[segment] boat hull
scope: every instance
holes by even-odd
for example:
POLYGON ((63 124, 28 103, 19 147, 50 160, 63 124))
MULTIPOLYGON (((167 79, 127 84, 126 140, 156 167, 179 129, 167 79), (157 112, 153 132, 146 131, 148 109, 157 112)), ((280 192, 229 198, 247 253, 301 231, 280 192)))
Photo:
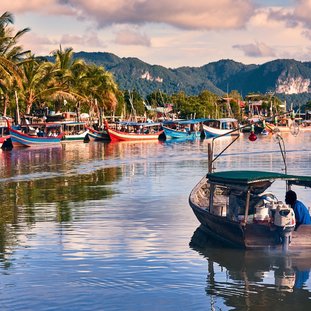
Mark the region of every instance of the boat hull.
POLYGON ((98 131, 94 129, 90 128, 87 128, 89 132, 88 131, 88 136, 90 140, 95 141, 110 141, 110 139, 109 135, 107 131, 98 131))
POLYGON ((60 144, 63 135, 59 135, 55 137, 51 136, 45 137, 31 136, 20 132, 11 128, 9 129, 10 133, 10 137, 12 142, 13 147, 25 147, 40 146, 55 145, 60 144))
POLYGON ((213 128, 205 125, 203 125, 203 127, 205 135, 206 138, 210 138, 228 134, 231 130, 225 130, 213 128))
POLYGON ((193 132, 186 131, 182 131, 169 128, 170 127, 163 126, 164 133, 166 138, 169 139, 194 139, 201 138, 201 131, 191 131, 193 132))
POLYGON ((158 140, 160 135, 163 133, 163 130, 151 134, 147 134, 141 133, 142 134, 134 133, 128 133, 114 130, 114 129, 109 128, 108 131, 109 136, 112 142, 113 141, 141 141, 154 140, 158 140))
POLYGON ((228 118, 224 118, 220 119, 216 119, 214 121, 213 119, 203 122, 202 126, 205 134, 206 139, 207 138, 211 138, 219 136, 232 135, 238 135, 238 131, 234 131, 234 129, 239 129, 238 121, 236 119, 228 118))
POLYGON ((84 131, 83 133, 77 134, 65 134, 62 139, 64 141, 83 141, 86 137, 86 136, 88 133, 88 131, 84 131))
MULTIPOLYGON (((219 215, 211 213, 208 209, 208 200, 206 193, 208 180, 205 176, 194 188, 191 192, 189 198, 189 203, 196 217, 206 232, 207 232, 215 238, 231 246, 246 249, 261 249, 282 248, 282 243, 280 243, 279 233, 275 227, 268 222, 258 223, 246 223, 242 221, 234 221, 221 214, 219 215)), ((311 249, 311 225, 300 225, 297 230, 291 233, 291 241, 289 245, 289 250, 311 249)))
POLYGON ((10 135, 5 135, 7 136, 0 136, 0 144, 4 143, 6 140, 10 138, 10 135))

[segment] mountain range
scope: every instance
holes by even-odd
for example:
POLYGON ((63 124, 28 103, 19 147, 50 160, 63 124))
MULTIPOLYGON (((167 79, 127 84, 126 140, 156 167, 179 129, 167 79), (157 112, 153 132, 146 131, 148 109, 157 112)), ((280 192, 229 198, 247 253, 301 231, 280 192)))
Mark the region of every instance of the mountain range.
POLYGON ((311 99, 311 62, 302 62, 291 59, 278 59, 259 65, 247 65, 229 59, 225 59, 209 63, 200 67, 181 67, 173 69, 164 67, 159 65, 151 65, 137 58, 127 57, 121 58, 111 53, 105 52, 79 52, 74 54, 74 58, 84 59, 88 63, 93 63, 103 67, 114 75, 115 80, 118 84, 120 89, 127 90, 137 90, 143 97, 155 91, 160 90, 165 93, 170 94, 183 91, 188 95, 197 95, 204 90, 208 90, 218 95, 223 95, 233 90, 237 91, 243 96, 252 93, 259 93, 264 94, 270 92, 276 94, 283 100, 289 101, 295 104, 299 103, 304 103, 311 99))

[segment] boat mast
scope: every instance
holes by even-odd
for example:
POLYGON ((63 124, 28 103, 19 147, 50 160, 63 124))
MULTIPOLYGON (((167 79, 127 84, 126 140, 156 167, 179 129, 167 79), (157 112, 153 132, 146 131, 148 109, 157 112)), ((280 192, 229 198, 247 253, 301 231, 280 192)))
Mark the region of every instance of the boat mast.
POLYGON ((132 112, 133 110, 134 118, 135 122, 137 122, 137 118, 136 111, 134 107, 133 102, 134 98, 133 93, 132 94, 129 90, 129 101, 131 106, 132 112))

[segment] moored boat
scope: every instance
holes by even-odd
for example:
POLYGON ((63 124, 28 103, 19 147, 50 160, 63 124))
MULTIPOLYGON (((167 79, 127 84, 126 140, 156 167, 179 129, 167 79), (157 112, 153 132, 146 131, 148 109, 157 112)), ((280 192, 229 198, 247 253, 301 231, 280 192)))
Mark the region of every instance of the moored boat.
POLYGON ((209 119, 190 119, 188 120, 176 120, 164 121, 162 125, 166 139, 190 139, 205 138, 205 135, 202 127, 202 123, 209 119))
POLYGON ((159 136, 163 133, 163 130, 160 123, 153 123, 131 122, 120 122, 114 125, 117 127, 115 129, 109 126, 107 122, 104 123, 106 127, 111 141, 135 141, 154 140, 158 140, 159 136))
POLYGON ((99 141, 110 141, 110 137, 106 129, 100 130, 95 130, 94 128, 87 126, 86 127, 87 131, 88 129, 88 136, 90 140, 99 141))
POLYGON ((205 135, 206 138, 210 138, 219 136, 227 134, 230 135, 237 135, 237 132, 233 132, 234 129, 238 129, 239 128, 239 124, 237 120, 233 118, 221 118, 219 119, 210 119, 203 122, 203 128, 205 135))
POLYGON ((290 175, 281 173, 254 171, 226 171, 224 172, 207 173, 194 188, 189 197, 189 203, 195 215, 202 225, 204 229, 215 237, 234 246, 247 249, 266 248, 272 248, 282 246, 288 242, 288 249, 307 248, 311 249, 311 225, 301 225, 295 231, 295 216, 291 208, 276 198, 273 194, 266 192, 267 188, 276 180, 283 180, 289 188, 293 185, 305 187, 311 187, 311 176, 304 176, 290 175))
POLYGON ((62 127, 62 130, 64 133, 62 140, 65 141, 84 141, 89 131, 85 128, 85 124, 84 122, 80 122, 71 121, 67 122, 63 122, 61 123, 62 127))
POLYGON ((12 128, 8 121, 8 128, 10 133, 10 137, 13 147, 24 147, 41 146, 52 145, 61 143, 61 140, 64 134, 63 132, 49 136, 41 135, 40 136, 36 135, 31 135, 24 133, 18 130, 12 128))

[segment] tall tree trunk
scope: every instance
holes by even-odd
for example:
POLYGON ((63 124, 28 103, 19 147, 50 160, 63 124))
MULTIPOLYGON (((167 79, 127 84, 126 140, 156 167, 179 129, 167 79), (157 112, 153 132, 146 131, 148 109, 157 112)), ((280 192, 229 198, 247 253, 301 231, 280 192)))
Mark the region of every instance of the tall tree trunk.
POLYGON ((6 117, 7 113, 8 103, 9 105, 9 99, 8 95, 5 95, 4 100, 4 105, 3 116, 6 117))
POLYGON ((16 124, 20 124, 21 123, 20 116, 19 106, 17 92, 15 89, 15 93, 16 107, 16 121, 15 119, 16 124))

